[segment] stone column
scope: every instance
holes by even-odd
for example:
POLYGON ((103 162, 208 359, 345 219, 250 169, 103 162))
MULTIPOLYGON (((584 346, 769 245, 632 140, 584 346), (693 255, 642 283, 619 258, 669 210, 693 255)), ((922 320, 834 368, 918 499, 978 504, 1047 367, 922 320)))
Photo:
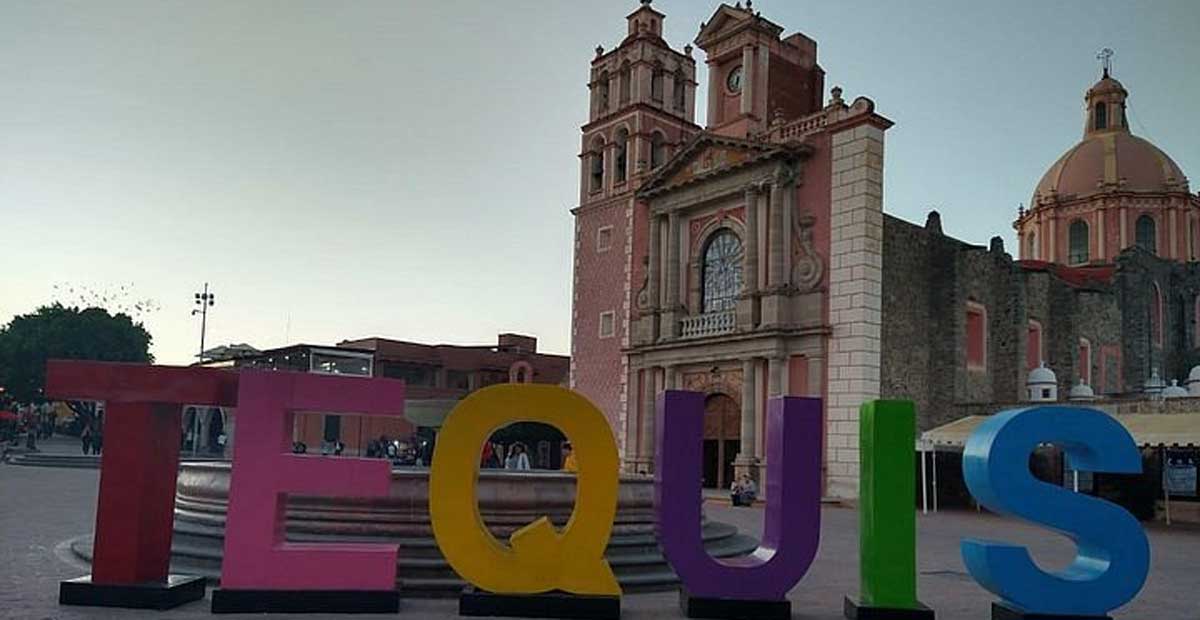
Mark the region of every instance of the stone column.
POLYGON ((763 327, 775 327, 785 323, 785 301, 784 292, 786 281, 783 268, 784 260, 784 202, 783 197, 786 191, 782 186, 781 178, 777 177, 771 186, 769 202, 769 213, 767 230, 768 262, 767 285, 762 288, 765 292, 761 299, 761 323, 763 327))
POLYGON ((1125 206, 1121 206, 1118 211, 1119 215, 1119 246, 1116 253, 1119 253, 1129 246, 1127 230, 1127 214, 1125 206))
POLYGON ((665 300, 660 327, 661 339, 672 339, 678 337, 679 331, 679 321, 681 317, 679 297, 680 278, 679 274, 680 240, 680 224, 677 210, 668 213, 668 238, 666 258, 665 300))
POLYGON ((784 282, 783 267, 783 238, 784 233, 783 224, 783 197, 784 191, 778 178, 771 186, 769 207, 770 211, 768 235, 769 257, 769 264, 768 285, 770 289, 777 289, 783 286, 784 282))
POLYGON ((781 356, 773 356, 768 359, 767 394, 768 398, 779 396, 783 395, 783 373, 786 367, 786 358, 781 356))
MULTIPOLYGON (((834 181, 831 190, 831 266, 829 278, 829 299, 831 331, 828 341, 826 427, 827 496, 840 498, 857 498, 859 477, 858 426, 858 409, 863 401, 879 398, 880 393, 883 214, 882 210, 884 129, 868 124, 841 130, 832 136, 834 181)), ((810 372, 818 365, 811 363, 810 372)))
POLYGON ((745 205, 745 229, 743 268, 742 278, 743 282, 743 296, 737 301, 737 324, 740 331, 751 331, 757 324, 758 317, 757 308, 759 287, 758 282, 758 204, 759 188, 752 184, 744 189, 745 205))
POLYGON ((684 89, 685 97, 685 117, 688 119, 694 119, 695 103, 695 89, 691 79, 686 79, 684 89))
POLYGON ((740 114, 749 114, 753 109, 753 87, 755 75, 754 64, 754 46, 747 45, 742 48, 742 83, 740 101, 740 114))
POLYGON ((661 244, 661 216, 651 212, 649 220, 647 271, 647 307, 644 314, 648 323, 643 334, 649 343, 657 341, 659 334, 659 322, 658 310, 661 306, 660 286, 661 244))
POLYGON ((653 366, 646 366, 643 373, 643 401, 641 446, 639 453, 638 467, 642 469, 647 473, 653 473, 655 442, 655 432, 656 400, 657 392, 655 383, 657 367, 653 366))
POLYGON ((638 449, 637 440, 637 424, 639 407, 642 401, 640 397, 638 378, 638 370, 630 363, 627 376, 626 395, 624 406, 624 418, 622 422, 623 439, 622 446, 624 469, 627 473, 636 473, 638 449))
POLYGON ((677 365, 672 364, 665 366, 663 390, 671 390, 678 389, 677 383, 678 377, 677 365))
POLYGON ((720 73, 712 63, 709 63, 709 71, 708 102, 706 119, 706 123, 710 128, 718 123, 718 113, 722 90, 722 85, 720 73))
POLYGON ((619 71, 614 71, 609 78, 609 85, 608 108, 605 112, 606 114, 614 112, 619 108, 620 104, 619 100, 620 96, 620 90, 619 71))
POLYGON ((739 453, 734 462, 735 476, 749 475, 753 478, 757 477, 757 461, 754 456, 755 448, 755 434, 756 402, 758 393, 755 387, 756 368, 757 358, 748 358, 742 361, 743 370, 742 385, 742 397, 740 423, 740 442, 739 453))

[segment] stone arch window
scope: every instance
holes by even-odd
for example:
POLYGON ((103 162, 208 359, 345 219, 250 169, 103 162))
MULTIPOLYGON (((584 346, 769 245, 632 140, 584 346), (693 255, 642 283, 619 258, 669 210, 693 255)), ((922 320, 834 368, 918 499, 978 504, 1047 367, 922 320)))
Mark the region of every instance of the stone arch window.
POLYGON ((1041 322, 1032 319, 1028 321, 1027 336, 1027 350, 1026 369, 1031 370, 1040 367, 1045 358, 1044 353, 1044 347, 1043 328, 1041 322))
POLYGON ((1149 315, 1150 329, 1150 334, 1153 342, 1160 346, 1163 344, 1163 299, 1161 290, 1157 283, 1153 282, 1151 288, 1149 315))
POLYGON ((1107 117, 1107 109, 1106 104, 1102 102, 1095 103, 1095 107, 1094 122, 1095 120, 1094 129, 1099 130, 1106 129, 1108 124, 1107 117))
POLYGON ((607 71, 603 71, 599 76, 597 90, 597 103, 598 113, 603 114, 609 109, 609 75, 607 71))
POLYGON ((1079 379, 1081 382, 1090 386, 1092 385, 1092 346, 1090 341, 1086 338, 1080 338, 1079 343, 1079 369, 1078 367, 1079 379))
POLYGON ((1087 223, 1080 219, 1076 219, 1070 224, 1069 231, 1069 263, 1073 265, 1085 263, 1089 261, 1089 231, 1087 223))
POLYGON ((987 322, 987 311, 985 306, 969 300, 966 304, 965 320, 966 350, 966 365, 968 370, 984 372, 987 368, 987 341, 988 337, 987 322))
POLYGON ((1035 260, 1038 258, 1037 245, 1037 232, 1031 231, 1028 236, 1026 258, 1030 260, 1035 260))
POLYGON ((617 132, 615 140, 616 147, 614 163, 615 183, 624 183, 627 178, 628 148, 629 134, 627 130, 623 128, 617 132))
POLYGON ((702 308, 705 313, 732 310, 736 307, 736 298, 740 294, 742 285, 742 265, 743 255, 742 244, 738 236, 729 228, 723 228, 716 231, 707 242, 704 251, 701 277, 702 285, 702 308))
POLYGON ((632 73, 628 61, 624 61, 620 67, 619 77, 620 81, 619 88, 619 100, 622 105, 627 104, 630 100, 632 73))
POLYGON ((656 62, 652 70, 651 85, 651 97, 654 102, 662 103, 664 95, 664 71, 661 63, 656 62))
POLYGON ((661 132, 656 131, 652 134, 651 141, 651 168, 656 169, 663 165, 666 160, 666 145, 665 138, 661 132))
POLYGON ((672 99, 674 109, 681 112, 684 111, 686 103, 685 88, 685 84, 686 78, 682 70, 677 70, 674 76, 673 93, 672 99))
POLYGON ((522 361, 518 361, 511 365, 509 371, 509 383, 532 383, 533 375, 533 368, 528 362, 522 361))
POLYGON ((589 155, 590 161, 590 191, 595 192, 601 190, 603 186, 604 168, 604 141, 602 137, 598 136, 592 142, 591 151, 589 155))
POLYGON ((1137 246, 1153 254, 1156 254, 1156 221, 1149 215, 1142 215, 1136 220, 1135 229, 1135 238, 1137 246))

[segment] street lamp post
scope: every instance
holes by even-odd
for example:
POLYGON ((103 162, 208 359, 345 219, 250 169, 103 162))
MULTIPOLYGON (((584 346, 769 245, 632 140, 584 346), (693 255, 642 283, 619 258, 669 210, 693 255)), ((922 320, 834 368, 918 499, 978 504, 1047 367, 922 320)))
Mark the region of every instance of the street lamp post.
MULTIPOLYGON (((215 295, 209 292, 209 284, 205 282, 203 293, 196 293, 194 299, 195 307, 192 311, 192 315, 200 314, 202 319, 198 360, 202 365, 205 348, 207 310, 215 304, 214 299, 215 295)), ((194 415, 193 420, 192 445, 192 456, 196 455, 198 450, 200 423, 200 414, 198 410, 194 415)))

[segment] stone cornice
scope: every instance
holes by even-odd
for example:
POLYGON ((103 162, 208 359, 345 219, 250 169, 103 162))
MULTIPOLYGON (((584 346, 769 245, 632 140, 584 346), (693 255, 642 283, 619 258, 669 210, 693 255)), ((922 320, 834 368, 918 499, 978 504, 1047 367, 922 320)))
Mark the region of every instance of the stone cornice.
POLYGON ((616 122, 622 119, 622 115, 642 112, 657 116, 664 120, 668 120, 679 125, 684 129, 688 129, 699 132, 702 128, 692 121, 661 108, 642 102, 629 103, 615 111, 601 116, 581 126, 581 132, 585 134, 596 129, 602 125, 616 122))
POLYGON ((1070 215, 1121 208, 1138 209, 1162 209, 1176 207, 1200 209, 1200 197, 1183 191, 1164 192, 1114 191, 1093 193, 1082 196, 1076 195, 1042 202, 1014 220, 1013 227, 1017 228, 1039 217, 1051 217, 1064 214, 1070 215))

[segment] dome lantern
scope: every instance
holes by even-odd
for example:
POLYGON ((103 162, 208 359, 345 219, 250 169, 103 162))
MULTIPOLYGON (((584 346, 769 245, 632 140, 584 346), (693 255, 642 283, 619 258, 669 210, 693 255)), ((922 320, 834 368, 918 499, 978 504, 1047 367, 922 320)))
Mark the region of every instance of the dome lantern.
POLYGON ((1040 366, 1030 371, 1026 384, 1027 392, 1027 401, 1032 402, 1057 402, 1058 396, 1057 378, 1054 372, 1045 366, 1044 361, 1040 366))

